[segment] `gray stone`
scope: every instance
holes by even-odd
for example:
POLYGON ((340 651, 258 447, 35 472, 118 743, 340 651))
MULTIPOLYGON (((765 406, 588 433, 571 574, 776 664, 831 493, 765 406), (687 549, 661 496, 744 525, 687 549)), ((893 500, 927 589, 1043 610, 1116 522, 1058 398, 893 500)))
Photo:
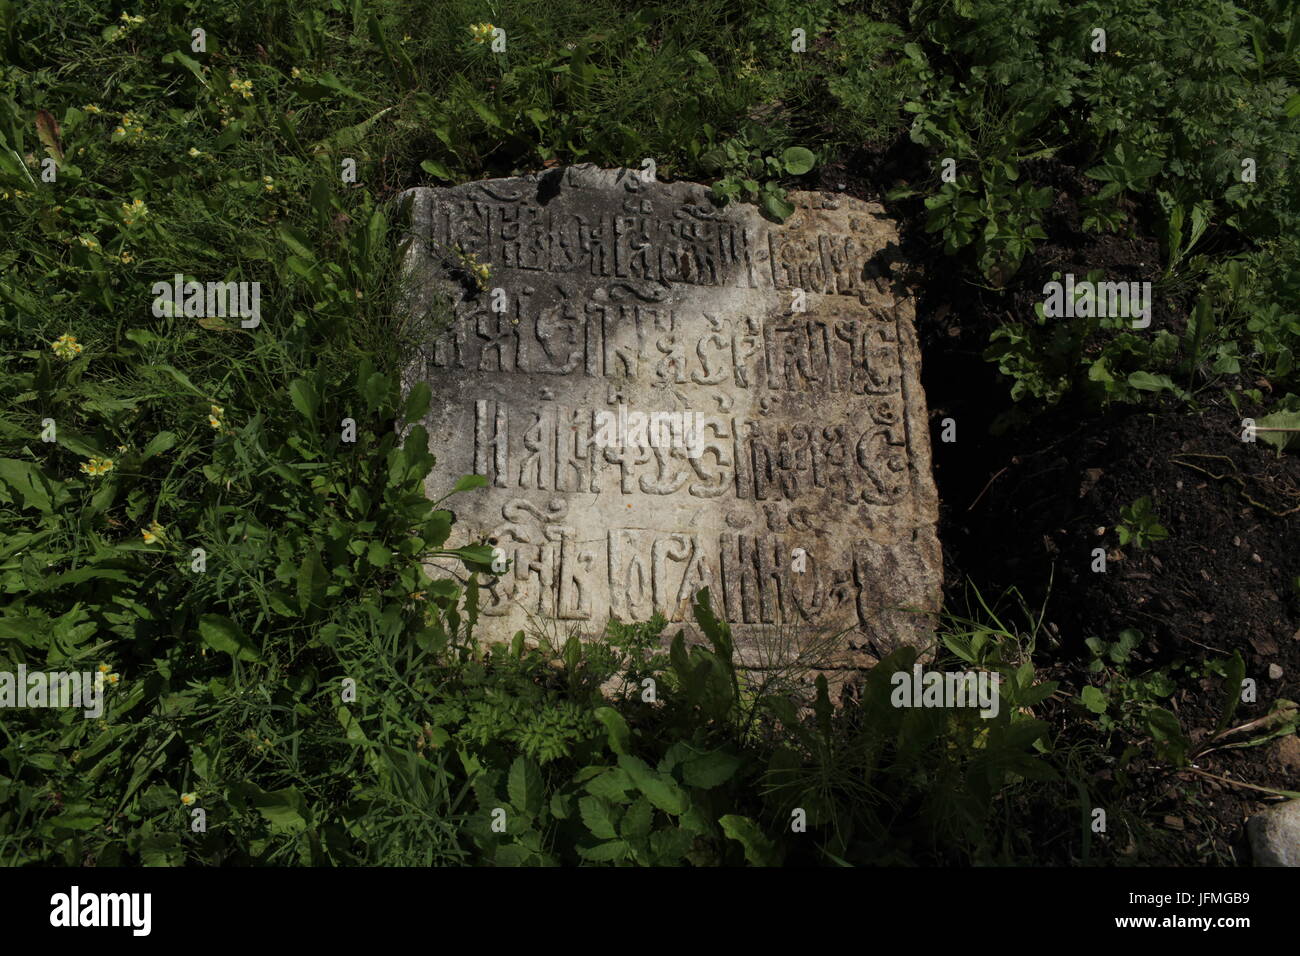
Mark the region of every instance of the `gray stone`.
POLYGON ((456 517, 454 545, 487 540, 511 565, 485 596, 478 632, 483 641, 509 640, 518 628, 555 637, 603 632, 608 616, 641 621, 657 610, 690 629, 694 592, 707 585, 749 665, 763 666, 777 645, 834 647, 834 667, 867 663, 900 644, 929 641, 942 587, 936 500, 912 303, 890 274, 898 236, 880 205, 840 196, 792 193, 797 212, 782 226, 765 220, 750 206, 715 207, 701 184, 644 182, 636 171, 577 166, 528 177, 408 190, 410 230, 404 261, 410 310, 419 315, 454 302, 455 318, 426 343, 404 380, 429 382, 435 397, 426 424, 438 463, 426 490, 439 499, 465 474, 482 474, 489 485, 447 500, 456 517), (491 266, 482 288, 471 275, 474 262, 491 266), (639 435, 638 413, 652 426, 639 435))
POLYGON ((1247 827, 1254 863, 1258 866, 1278 866, 1293 867, 1300 866, 1300 800, 1294 799, 1273 806, 1248 818, 1247 827))

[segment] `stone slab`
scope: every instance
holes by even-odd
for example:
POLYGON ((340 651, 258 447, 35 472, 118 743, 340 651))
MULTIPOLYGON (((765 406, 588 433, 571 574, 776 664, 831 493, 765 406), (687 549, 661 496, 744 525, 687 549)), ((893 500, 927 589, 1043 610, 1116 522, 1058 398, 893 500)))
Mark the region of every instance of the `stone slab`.
POLYGON ((716 207, 701 184, 645 182, 637 171, 575 166, 526 177, 406 191, 409 231, 404 257, 408 309, 421 315, 452 303, 455 316, 422 346, 404 380, 429 382, 434 397, 426 425, 438 463, 426 486, 431 497, 442 498, 463 474, 482 474, 489 485, 447 500, 456 517, 454 544, 488 541, 511 563, 484 596, 478 632, 483 641, 509 640, 518 629, 555 638, 601 632, 608 617, 643 621, 656 610, 691 630, 691 596, 707 585, 750 664, 765 667, 777 645, 834 647, 838 666, 866 663, 901 643, 922 644, 931 638, 943 573, 912 301, 891 279, 898 238, 881 205, 840 196, 793 192, 796 213, 780 226, 762 218, 753 206, 716 207), (473 274, 475 263, 491 269, 484 282, 473 274), (639 434, 638 412, 653 426, 639 434))

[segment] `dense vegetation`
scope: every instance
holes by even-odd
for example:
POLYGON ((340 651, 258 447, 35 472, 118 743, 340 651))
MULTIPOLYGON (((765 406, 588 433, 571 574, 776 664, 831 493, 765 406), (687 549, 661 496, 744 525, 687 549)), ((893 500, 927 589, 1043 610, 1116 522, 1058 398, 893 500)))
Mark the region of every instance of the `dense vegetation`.
MULTIPOLYGON (((0 521, 0 669, 103 670, 112 680, 102 719, 52 709, 0 712, 0 861, 5 864, 914 863, 1196 861, 1203 851, 1148 842, 1140 778, 1219 746, 1295 733, 1295 705, 1262 701, 1273 716, 1234 736, 1241 655, 1211 655, 1151 673, 1134 664, 1139 631, 1098 635, 1085 668, 1066 673, 1046 658, 1041 612, 979 596, 944 616, 942 660, 1003 674, 999 716, 890 707, 889 673, 912 666, 911 651, 883 663, 841 707, 795 672, 757 679, 733 666, 731 636, 702 593, 695 615, 709 646, 687 648, 661 621, 613 623, 604 642, 475 646, 479 582, 492 572, 485 548, 458 549, 464 580, 429 582, 420 561, 444 550, 452 515, 425 497, 427 389, 399 390, 403 356, 428 328, 400 310, 393 194, 414 183, 457 182, 575 162, 634 167, 653 157, 660 178, 712 182, 719 202, 754 202, 779 219, 787 189, 822 185, 890 153, 914 159, 888 188, 890 208, 922 218, 932 254, 990 296, 1008 295, 1028 256, 1048 238, 1055 191, 1042 177, 1053 162, 1079 171, 1084 233, 1157 240, 1161 321, 1144 331, 1106 317, 1065 322, 1008 308, 980 332, 1003 384, 999 430, 1057 408, 1087 418, 1117 403, 1227 403, 1265 428, 1300 429, 1300 19, 1289 0, 978 0, 897 2, 700 0, 658 7, 615 0, 413 3, 408 0, 155 0, 121 12, 87 0, 0 0, 0 521), (174 276, 261 282, 261 324, 155 313, 153 284, 174 276), (1216 726, 1186 727, 1165 704, 1176 683, 1206 679, 1221 702, 1216 726), (1098 786, 1124 815, 1125 839, 1100 841, 1092 828, 1098 786), (481 23, 503 28, 507 47, 494 53, 481 23)), ((1160 538, 1159 516, 1138 500, 1117 520, 1135 549, 1160 538)), ((1279 450, 1294 432, 1260 431, 1279 450)))

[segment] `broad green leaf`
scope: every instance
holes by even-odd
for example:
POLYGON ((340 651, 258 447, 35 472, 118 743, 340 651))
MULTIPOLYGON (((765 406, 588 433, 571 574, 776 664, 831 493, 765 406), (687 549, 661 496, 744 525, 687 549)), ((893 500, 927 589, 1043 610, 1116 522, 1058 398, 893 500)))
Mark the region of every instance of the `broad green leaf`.
POLYGON ((714 751, 682 764, 682 775, 685 783, 691 786, 707 789, 720 785, 732 777, 741 765, 741 758, 719 751, 714 751))
POLYGON ((776 846, 762 832, 754 821, 743 816, 729 814, 720 818, 719 822, 726 836, 742 844, 747 862, 754 866, 771 866, 776 864, 777 860, 776 846))
POLYGON ((543 784, 540 770, 533 760, 520 756, 513 761, 508 778, 508 795, 513 807, 533 818, 539 814, 542 806, 543 792, 543 784))
POLYGON ((224 616, 213 614, 205 614, 200 618, 199 625, 200 635, 206 644, 216 650, 228 654, 240 660, 255 661, 259 659, 259 653, 250 640, 234 622, 224 616))
POLYGON ((593 835, 601 839, 614 839, 617 835, 614 822, 614 811, 612 805, 603 798, 594 796, 585 796, 579 799, 579 813, 584 824, 593 835))
POLYGON ((616 754, 622 755, 629 752, 630 731, 625 719, 615 709, 608 707, 600 707, 593 712, 595 717, 606 727, 610 749, 616 754))
POLYGON ((815 164, 815 156, 811 151, 803 147, 789 147, 782 154, 782 161, 785 172, 791 175, 803 175, 812 169, 815 164))
POLYGON ((308 422, 315 423, 319 402, 318 396, 310 383, 304 379, 298 378, 291 382, 289 386, 289 394, 294 407, 308 422))
POLYGON ((629 848, 626 842, 622 840, 614 840, 609 842, 603 843, 591 848, 580 848, 579 853, 586 859, 595 862, 609 862, 623 860, 627 855, 629 848))
POLYGON ((627 772, 636 786, 657 808, 674 815, 680 815, 686 812, 690 805, 689 795, 670 776, 656 772, 638 758, 625 754, 619 756, 619 766, 627 772))

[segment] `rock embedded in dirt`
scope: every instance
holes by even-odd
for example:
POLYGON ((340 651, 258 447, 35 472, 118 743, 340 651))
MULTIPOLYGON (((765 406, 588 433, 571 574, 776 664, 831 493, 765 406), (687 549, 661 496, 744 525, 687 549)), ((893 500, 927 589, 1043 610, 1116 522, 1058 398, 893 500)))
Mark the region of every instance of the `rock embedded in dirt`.
POLYGON ((1255 866, 1300 866, 1300 798, 1273 806, 1251 817, 1246 823, 1255 866))
MULTIPOLYGON (((439 499, 466 473, 482 475, 488 486, 455 495, 446 504, 456 515, 452 545, 487 541, 506 569, 483 594, 479 640, 509 640, 517 629, 559 637, 602 633, 608 617, 643 621, 656 611, 689 627, 693 594, 708 586, 716 612, 730 622, 744 658, 756 663, 779 644, 834 646, 836 665, 868 663, 897 646, 929 641, 943 583, 925 398, 920 386, 913 303, 892 277, 898 234, 880 205, 837 195, 793 192, 794 214, 778 226, 748 206, 716 207, 701 184, 646 182, 634 171, 575 166, 526 177, 406 191, 411 226, 405 257, 407 307, 416 318, 452 305, 455 317, 429 337, 404 379, 429 383, 434 397, 425 423, 437 462, 426 491, 439 499)), ((440 577, 454 570, 447 562, 429 568, 440 577)))

